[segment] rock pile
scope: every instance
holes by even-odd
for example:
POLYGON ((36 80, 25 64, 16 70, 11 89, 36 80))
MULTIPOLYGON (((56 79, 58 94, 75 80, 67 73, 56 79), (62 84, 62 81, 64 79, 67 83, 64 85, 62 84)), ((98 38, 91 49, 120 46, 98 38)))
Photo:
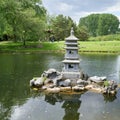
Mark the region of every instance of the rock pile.
POLYGON ((40 76, 42 77, 36 77, 31 80, 30 81, 30 85, 31 87, 51 93, 56 93, 70 91, 79 92, 89 90, 101 93, 114 94, 115 94, 115 93, 117 89, 117 84, 115 82, 107 81, 107 78, 105 77, 100 77, 96 76, 90 77, 82 72, 81 73, 83 77, 79 79, 74 80, 70 79, 63 79, 62 73, 54 69, 49 69, 49 70, 42 72, 44 73, 40 76))

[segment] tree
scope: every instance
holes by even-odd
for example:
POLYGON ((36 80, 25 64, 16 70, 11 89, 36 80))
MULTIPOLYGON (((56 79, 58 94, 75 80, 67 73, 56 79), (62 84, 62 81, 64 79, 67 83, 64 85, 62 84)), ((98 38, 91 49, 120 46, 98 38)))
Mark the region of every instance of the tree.
POLYGON ((25 0, 15 0, 17 1, 11 0, 1 0, 0 8, 2 12, 2 14, 0 14, 0 21, 2 21, 2 26, 0 30, 0 36, 3 36, 5 32, 6 33, 12 37, 15 42, 19 40, 23 39, 23 35, 24 37, 24 39, 28 40, 32 40, 30 39, 36 40, 43 39, 43 35, 40 35, 41 31, 45 31, 44 30, 46 15, 46 11, 44 7, 42 5, 42 1, 40 0, 29 0, 31 1, 25 0))
POLYGON ((86 17, 81 18, 79 22, 79 27, 82 26, 86 26, 86 28, 87 28, 90 35, 93 36, 104 35, 111 34, 115 34, 118 30, 119 25, 119 21, 117 17, 111 14, 93 14, 89 15, 86 17))
POLYGON ((115 34, 118 30, 119 25, 119 21, 117 17, 111 14, 101 14, 99 18, 98 25, 98 34, 101 35, 115 34))
POLYGON ((80 41, 87 41, 89 37, 88 29, 84 26, 80 26, 82 27, 78 27, 77 30, 77 37, 78 37, 80 41))
POLYGON ((64 38, 69 36, 71 27, 75 27, 75 25, 73 21, 70 17, 68 17, 61 15, 59 15, 57 16, 51 20, 51 26, 53 30, 54 34, 54 35, 57 41, 58 40, 59 41, 60 40, 64 40, 64 38))

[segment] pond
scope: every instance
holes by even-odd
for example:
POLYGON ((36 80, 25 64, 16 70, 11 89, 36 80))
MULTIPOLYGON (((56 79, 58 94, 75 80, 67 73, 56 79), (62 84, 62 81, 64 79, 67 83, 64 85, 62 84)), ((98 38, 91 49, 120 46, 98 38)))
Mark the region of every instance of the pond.
MULTIPOLYGON (((45 54, 41 53, 29 54, 24 54, 0 54, 0 120, 120 120, 120 89, 115 96, 104 96, 101 94, 91 92, 87 92, 79 94, 47 94, 36 92, 31 90, 29 86, 29 80, 36 76, 40 76, 43 71, 50 68, 54 68, 60 71, 63 66, 61 62, 65 56, 62 54, 53 54, 47 53, 45 54)), ((120 55, 80 55, 81 62, 79 67, 90 76, 95 76, 93 75, 102 76, 106 76, 110 79, 114 80, 118 83, 120 83, 120 55)))

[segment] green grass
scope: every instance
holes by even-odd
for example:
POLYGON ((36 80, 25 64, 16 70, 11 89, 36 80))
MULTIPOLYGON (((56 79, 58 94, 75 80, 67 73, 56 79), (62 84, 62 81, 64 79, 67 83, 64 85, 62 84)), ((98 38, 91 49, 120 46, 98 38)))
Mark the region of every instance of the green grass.
POLYGON ((111 35, 107 35, 94 37, 91 37, 87 40, 92 41, 120 41, 120 34, 115 34, 111 35))
MULTIPOLYGON (((64 41, 56 42, 50 43, 52 42, 27 42, 26 45, 27 43, 26 47, 23 47, 23 46, 21 42, 16 43, 9 41, 7 42, 0 42, 0 52, 63 52, 64 50, 65 44, 64 46, 64 41)), ((79 41, 79 52, 88 53, 113 53, 120 54, 120 41, 85 41, 83 42, 79 41)))
POLYGON ((26 43, 26 47, 24 47, 22 42, 19 42, 15 43, 11 41, 6 41, 8 42, 0 42, 0 52, 52 52, 52 51, 56 52, 64 50, 64 43, 63 41, 59 42, 53 42, 55 43, 47 42, 28 42, 26 43))
POLYGON ((87 42, 80 42, 80 51, 83 52, 98 52, 101 53, 99 52, 108 53, 120 53, 120 41, 91 41, 87 42))

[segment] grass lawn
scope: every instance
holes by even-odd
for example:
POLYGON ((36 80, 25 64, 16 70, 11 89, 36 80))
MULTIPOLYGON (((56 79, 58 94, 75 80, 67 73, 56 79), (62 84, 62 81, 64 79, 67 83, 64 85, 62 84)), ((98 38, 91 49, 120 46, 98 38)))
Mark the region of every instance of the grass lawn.
POLYGON ((83 52, 96 52, 111 53, 120 53, 120 41, 90 41, 92 42, 88 41, 90 42, 80 42, 80 51, 83 52))
MULTIPOLYGON (((64 41, 56 42, 50 43, 52 42, 28 42, 26 43, 26 47, 23 47, 22 42, 19 42, 15 43, 10 41, 6 41, 4 42, 0 42, 0 52, 63 52, 64 50, 65 44, 64 46, 64 41)), ((83 42, 79 41, 79 52, 88 53, 115 53, 120 54, 120 41, 87 41, 83 42)))

